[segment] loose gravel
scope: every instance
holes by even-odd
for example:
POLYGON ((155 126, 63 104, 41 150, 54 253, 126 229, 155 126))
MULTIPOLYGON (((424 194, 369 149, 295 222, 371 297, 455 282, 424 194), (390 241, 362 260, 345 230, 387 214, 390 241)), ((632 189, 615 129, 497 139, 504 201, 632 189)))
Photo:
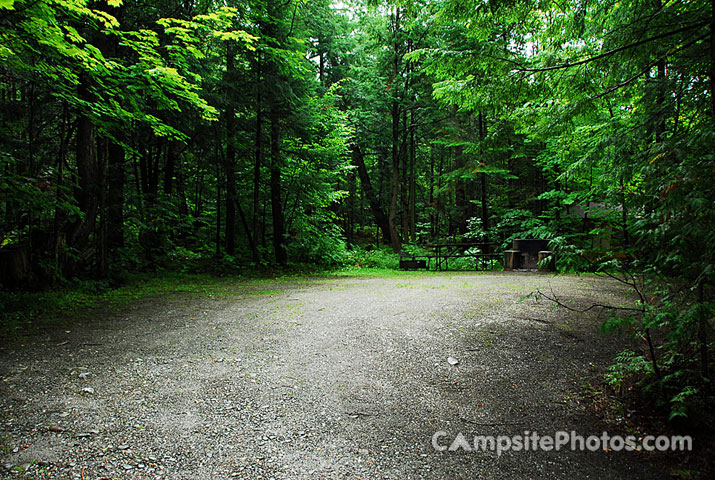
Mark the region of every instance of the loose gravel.
POLYGON ((600 435, 603 427, 579 399, 585 385, 602 376, 609 361, 624 347, 623 339, 598 333, 603 318, 595 311, 580 315, 523 297, 541 286, 576 307, 597 303, 622 304, 624 292, 610 279, 516 273, 426 274, 393 278, 321 278, 264 285, 265 290, 250 289, 237 281, 235 295, 201 299, 185 294, 141 300, 117 313, 107 313, 12 347, 0 345, 0 478, 103 479, 404 479, 663 478, 647 454, 634 452, 530 451, 495 452, 437 451, 432 446, 433 433, 444 430, 443 444, 458 435, 517 435, 529 430, 548 435, 560 430, 600 435))

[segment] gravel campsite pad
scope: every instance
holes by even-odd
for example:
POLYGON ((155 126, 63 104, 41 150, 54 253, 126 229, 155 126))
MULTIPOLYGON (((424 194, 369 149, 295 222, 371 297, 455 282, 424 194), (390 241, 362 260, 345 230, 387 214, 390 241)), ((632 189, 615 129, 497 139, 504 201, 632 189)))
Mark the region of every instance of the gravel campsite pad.
POLYGON ((314 479, 583 478, 663 478, 645 452, 572 451, 436 451, 431 444, 434 432, 445 431, 441 444, 457 435, 517 435, 529 430, 545 434, 572 430, 584 435, 601 434, 603 427, 580 399, 585 385, 602 377, 608 363, 625 345, 625 340, 598 332, 603 319, 593 310, 584 315, 553 308, 549 302, 519 299, 540 287, 577 307, 596 303, 621 304, 624 293, 614 281, 588 276, 552 276, 519 273, 455 274, 427 273, 386 278, 326 277, 255 283, 236 280, 234 294, 211 297, 178 294, 137 301, 118 312, 100 313, 67 329, 48 332, 21 345, 0 346, 0 478, 314 479))

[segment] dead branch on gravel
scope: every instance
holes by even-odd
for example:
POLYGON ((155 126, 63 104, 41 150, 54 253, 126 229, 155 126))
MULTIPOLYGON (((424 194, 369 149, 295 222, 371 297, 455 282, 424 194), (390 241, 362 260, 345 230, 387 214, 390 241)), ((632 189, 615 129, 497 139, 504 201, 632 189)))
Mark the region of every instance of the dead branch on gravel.
MULTIPOLYGON (((585 308, 577 308, 566 304, 558 298, 549 282, 550 294, 545 293, 539 288, 523 298, 533 297, 537 302, 542 297, 558 306, 575 313, 585 313, 595 309, 600 309, 600 313, 606 311, 613 311, 630 312, 642 318, 646 311, 647 302, 643 291, 642 284, 639 284, 638 279, 633 273, 623 268, 622 272, 623 278, 608 272, 599 272, 599 273, 630 287, 635 291, 638 296, 639 300, 636 307, 630 307, 610 305, 598 303, 593 303, 585 308)), ((643 331, 648 347, 654 372, 659 380, 663 378, 659 367, 651 334, 650 329, 644 326, 643 331)))
POLYGON ((550 284, 549 284, 551 295, 549 295, 538 289, 534 292, 532 292, 535 298, 541 297, 546 299, 570 311, 580 313, 585 313, 594 309, 599 308, 603 310, 622 311, 627 311, 641 313, 645 312, 643 308, 627 307, 602 304, 598 303, 594 303, 583 309, 576 308, 568 305, 559 300, 550 284))

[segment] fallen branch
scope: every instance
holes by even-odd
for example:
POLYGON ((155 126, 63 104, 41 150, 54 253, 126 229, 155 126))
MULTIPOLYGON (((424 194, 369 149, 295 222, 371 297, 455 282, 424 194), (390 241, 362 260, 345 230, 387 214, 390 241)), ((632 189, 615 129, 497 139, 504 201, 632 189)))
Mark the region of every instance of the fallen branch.
POLYGON ((594 303, 584 309, 580 309, 566 305, 558 299, 551 289, 551 297, 542 291, 537 289, 534 295, 542 297, 570 311, 580 313, 585 313, 596 308, 604 310, 627 311, 631 311, 640 313, 644 313, 644 309, 642 308, 624 307, 594 303))

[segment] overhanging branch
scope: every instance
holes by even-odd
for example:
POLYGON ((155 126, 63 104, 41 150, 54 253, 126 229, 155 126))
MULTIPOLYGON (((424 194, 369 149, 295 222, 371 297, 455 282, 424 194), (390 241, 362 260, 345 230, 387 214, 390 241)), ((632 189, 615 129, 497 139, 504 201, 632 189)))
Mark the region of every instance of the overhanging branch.
POLYGON ((548 67, 536 68, 518 68, 516 71, 528 73, 532 74, 564 69, 582 65, 611 56, 617 53, 627 50, 652 42, 692 30, 699 29, 710 24, 707 22, 699 22, 699 23, 680 28, 672 31, 657 35, 626 45, 613 49, 598 55, 575 62, 562 64, 548 67))

